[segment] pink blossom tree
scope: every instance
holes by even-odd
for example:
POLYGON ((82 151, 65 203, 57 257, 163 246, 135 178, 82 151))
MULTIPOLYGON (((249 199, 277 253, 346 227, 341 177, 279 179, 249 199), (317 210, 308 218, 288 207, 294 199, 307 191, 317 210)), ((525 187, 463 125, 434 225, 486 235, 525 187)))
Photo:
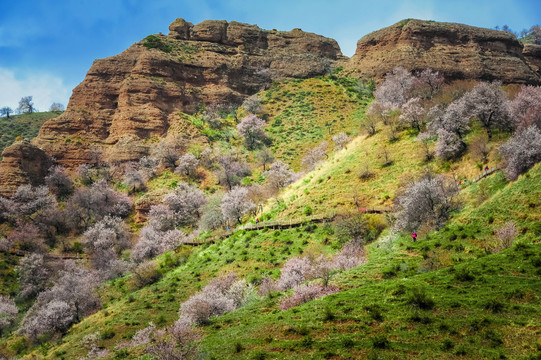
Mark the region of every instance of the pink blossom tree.
POLYGON ((255 114, 250 114, 241 120, 241 122, 237 125, 237 129, 242 136, 244 137, 245 141, 245 145, 248 150, 253 150, 260 146, 264 142, 267 137, 267 135, 264 129, 266 125, 265 121, 259 118, 255 114))
POLYGON ((302 165, 309 171, 313 170, 316 166, 328 156, 327 153, 328 144, 325 140, 317 146, 312 149, 307 151, 302 161, 302 165))
POLYGON ((222 201, 221 208, 224 219, 231 222, 236 221, 241 225, 241 218, 246 214, 254 210, 257 206, 248 198, 248 189, 243 187, 237 186, 223 196, 222 201))
POLYGON ((529 126, 529 127, 516 133, 505 143, 500 147, 500 151, 504 158, 506 165, 505 170, 507 177, 511 180, 516 180, 520 174, 523 174, 541 160, 541 130, 535 126, 529 126))
POLYGON ((400 109, 403 104, 409 99, 409 93, 414 85, 415 79, 408 70, 402 67, 396 67, 393 71, 385 76, 385 81, 378 87, 374 93, 375 99, 385 108, 393 110, 400 109))
POLYGON ((396 214, 396 228, 400 230, 407 230, 412 231, 425 224, 437 228, 444 224, 453 209, 455 204, 453 200, 457 190, 456 186, 453 181, 442 176, 434 177, 429 175, 422 179, 413 183, 398 197, 397 204, 398 210, 396 214))
POLYGON ((509 110, 510 116, 519 131, 524 129, 534 124, 539 129, 541 129, 541 86, 523 86, 521 90, 509 104, 509 110))
POLYGON ((501 88, 501 82, 488 83, 484 81, 475 86, 473 90, 465 94, 463 98, 467 109, 467 115, 477 118, 486 131, 490 141, 494 130, 506 130, 511 127, 511 123, 507 107, 508 98, 506 94, 501 88))
POLYGON ((418 131, 420 131, 422 126, 424 122, 425 111, 421 103, 420 98, 412 98, 405 103, 402 107, 402 113, 399 118, 399 121, 403 124, 412 127, 418 131))

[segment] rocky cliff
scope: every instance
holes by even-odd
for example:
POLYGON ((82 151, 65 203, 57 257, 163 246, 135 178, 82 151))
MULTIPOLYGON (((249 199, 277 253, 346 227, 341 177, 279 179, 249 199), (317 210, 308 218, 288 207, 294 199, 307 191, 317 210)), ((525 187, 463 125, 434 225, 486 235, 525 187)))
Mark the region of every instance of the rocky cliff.
POLYGON ((539 74, 530 68, 522 53, 523 48, 513 35, 502 31, 474 27, 461 24, 416 20, 411 19, 402 21, 389 27, 370 33, 359 40, 355 55, 344 63, 344 67, 354 76, 370 78, 383 76, 397 66, 402 66, 410 70, 419 70, 431 68, 442 72, 448 80, 459 79, 499 80, 505 83, 539 83, 539 74))
POLYGON ((524 45, 523 54, 526 60, 530 66, 533 70, 537 71, 537 73, 541 78, 541 45, 533 44, 524 45))
POLYGON ((50 158, 45 152, 32 145, 27 141, 18 141, 2 151, 3 160, 0 164, 0 195, 5 196, 9 196, 13 194, 19 185, 24 184, 41 185, 48 172, 49 167, 53 164, 50 158))
POLYGON ((154 136, 164 134, 180 112, 193 113, 201 104, 218 103, 239 103, 248 96, 267 86, 275 79, 292 78, 305 78, 324 74, 328 72, 332 63, 342 57, 338 44, 333 40, 297 29, 288 32, 263 30, 254 25, 222 21, 205 21, 195 25, 178 18, 170 26, 170 35, 153 35, 135 44, 119 55, 95 61, 83 82, 75 88, 66 111, 58 118, 44 125, 34 143, 68 167, 74 167, 90 159, 88 144, 99 143, 106 146, 117 143, 122 137, 145 139, 154 136))

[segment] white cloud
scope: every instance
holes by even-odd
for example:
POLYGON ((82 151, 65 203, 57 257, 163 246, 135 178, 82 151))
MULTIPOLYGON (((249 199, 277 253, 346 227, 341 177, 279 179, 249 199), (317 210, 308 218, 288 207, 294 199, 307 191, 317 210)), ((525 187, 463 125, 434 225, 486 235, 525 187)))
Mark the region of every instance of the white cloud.
POLYGON ((47 111, 53 102, 60 102, 66 107, 71 93, 71 88, 63 83, 63 79, 47 73, 33 72, 26 73, 21 77, 15 72, 9 69, 0 67, 0 107, 9 106, 14 110, 17 108, 19 100, 24 96, 33 96, 33 101, 36 108, 40 111, 47 111))

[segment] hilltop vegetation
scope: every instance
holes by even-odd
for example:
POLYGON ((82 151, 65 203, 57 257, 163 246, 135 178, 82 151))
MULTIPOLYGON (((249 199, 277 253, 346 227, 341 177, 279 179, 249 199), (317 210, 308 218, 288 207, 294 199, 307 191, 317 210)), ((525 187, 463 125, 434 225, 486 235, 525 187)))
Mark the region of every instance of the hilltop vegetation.
MULTIPOLYGON (((276 82, 239 106, 209 104, 193 115, 180 113, 166 137, 149 139, 151 151, 136 162, 109 165, 106 152, 93 151, 94 162, 80 166, 74 180, 62 167, 52 167, 44 188, 21 187, 13 198, 0 198, 0 244, 4 255, 2 293, 14 299, 20 313, 13 315, 12 299, 1 297, 3 314, 1 352, 6 356, 49 358, 190 358, 198 356, 210 359, 333 358, 535 358, 540 355, 539 335, 541 283, 540 274, 541 171, 539 141, 539 87, 502 87, 499 83, 445 82, 437 72, 410 73, 398 68, 372 93, 373 85, 347 77, 341 69, 326 77, 276 82), (486 109, 495 112, 485 120, 486 109)), ((129 144, 116 150, 135 150, 129 144)))

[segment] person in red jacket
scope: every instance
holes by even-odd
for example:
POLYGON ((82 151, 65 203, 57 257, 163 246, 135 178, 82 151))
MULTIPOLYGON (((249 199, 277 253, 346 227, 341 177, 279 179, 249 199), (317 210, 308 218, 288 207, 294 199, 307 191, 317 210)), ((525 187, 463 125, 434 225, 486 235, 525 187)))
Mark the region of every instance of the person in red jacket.
POLYGON ((414 242, 416 241, 417 237, 417 235, 415 231, 413 231, 412 234, 412 238, 414 242))

